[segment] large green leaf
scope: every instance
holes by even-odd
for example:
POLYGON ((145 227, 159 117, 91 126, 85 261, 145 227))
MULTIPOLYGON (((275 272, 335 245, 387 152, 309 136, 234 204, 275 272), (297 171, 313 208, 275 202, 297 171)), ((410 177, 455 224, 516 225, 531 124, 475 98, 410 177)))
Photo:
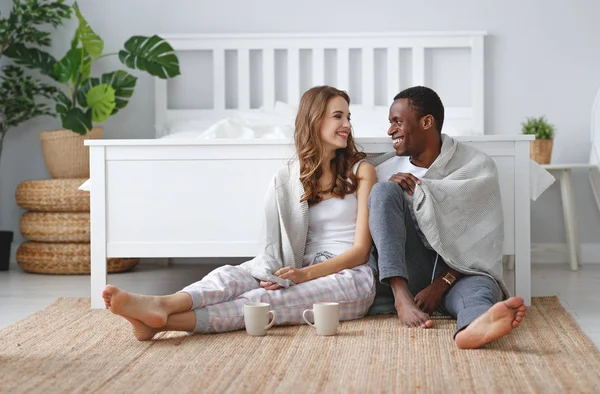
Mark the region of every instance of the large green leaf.
POLYGON ((65 83, 69 81, 74 82, 76 81, 81 73, 81 83, 88 79, 91 72, 91 56, 82 48, 70 49, 65 56, 59 61, 54 64, 52 75, 54 79, 61 83, 65 83), (82 56, 84 57, 82 62, 82 56))
POLYGON ((92 122, 91 109, 86 112, 79 108, 71 108, 65 116, 61 116, 63 128, 71 130, 79 134, 84 135, 92 128, 92 122))
POLYGON ((115 107, 111 115, 116 114, 119 110, 124 108, 133 94, 137 79, 136 77, 122 70, 110 73, 106 73, 101 76, 101 79, 97 78, 90 78, 82 85, 78 93, 78 101, 83 107, 87 107, 87 93, 92 87, 100 85, 101 83, 111 85, 115 90, 115 107))
POLYGON ((98 78, 90 78, 84 82, 80 87, 78 91, 77 97, 77 101, 81 107, 87 108, 88 106, 87 99, 87 95, 90 89, 101 84, 100 79, 98 78))
POLYGON ((49 54, 36 48, 28 48, 22 44, 13 44, 8 47, 4 54, 18 64, 34 69, 39 69, 43 74, 48 75, 53 71, 53 67, 56 62, 55 58, 49 54))
POLYGON ((72 106, 72 102, 71 101, 64 93, 65 92, 60 91, 57 95, 56 111, 61 117, 62 118, 66 117, 68 113, 72 106))
POLYGON ((101 84, 91 88, 88 92, 86 97, 88 106, 92 109, 92 119, 94 122, 101 123, 105 121, 112 113, 115 107, 115 89, 109 85, 105 84, 101 84))
POLYGON ((112 114, 116 114, 119 110, 124 108, 128 103, 133 94, 137 79, 138 78, 122 70, 111 73, 102 74, 102 82, 112 86, 115 90, 115 95, 116 105, 112 114))
POLYGON ((103 41, 91 28, 81 13, 76 3, 73 6, 73 8, 79 21, 79 25, 76 33, 79 40, 88 53, 93 57, 97 57, 101 55, 103 50, 103 41))
POLYGON ((148 72, 151 76, 156 76, 162 79, 171 78, 180 74, 179 63, 178 59, 174 52, 173 48, 163 39, 156 35, 150 37, 138 36, 131 37, 125 44, 125 50, 119 51, 119 57, 122 63, 128 67, 148 72))

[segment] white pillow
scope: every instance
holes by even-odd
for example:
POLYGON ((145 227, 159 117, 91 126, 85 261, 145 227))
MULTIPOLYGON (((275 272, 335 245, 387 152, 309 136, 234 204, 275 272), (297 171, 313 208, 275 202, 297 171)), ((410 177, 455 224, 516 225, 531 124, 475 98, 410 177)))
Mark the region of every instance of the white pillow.
POLYGON ((204 131, 223 118, 222 116, 208 114, 201 118, 175 121, 156 126, 157 136, 159 138, 163 138, 175 133, 192 132, 200 133, 204 131))

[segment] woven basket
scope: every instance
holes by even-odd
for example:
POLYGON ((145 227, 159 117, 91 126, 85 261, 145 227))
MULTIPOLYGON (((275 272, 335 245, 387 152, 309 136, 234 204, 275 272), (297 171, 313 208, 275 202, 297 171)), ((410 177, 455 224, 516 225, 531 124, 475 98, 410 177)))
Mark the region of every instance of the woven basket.
POLYGON ((532 140, 530 146, 530 155, 533 160, 540 164, 549 164, 551 160, 552 151, 553 145, 553 140, 532 140))
POLYGON ((80 135, 70 130, 64 130, 44 131, 40 132, 40 137, 42 145, 42 151, 46 165, 53 178, 89 178, 89 147, 84 145, 84 140, 89 139, 101 139, 103 135, 103 127, 94 127, 85 135, 80 135))
POLYGON ((70 243, 90 243, 90 214, 85 212, 81 213, 59 213, 37 212, 27 212, 22 215, 20 221, 20 231, 24 238, 30 241, 70 243))
MULTIPOLYGON (((27 272, 45 274, 90 274, 90 243, 49 243, 27 242, 21 244, 17 251, 16 255, 18 264, 27 272)), ((115 273, 129 270, 136 266, 139 262, 139 258, 111 258, 107 260, 107 269, 109 273, 115 273)))
POLYGON ((27 180, 18 185, 16 192, 16 201, 19 206, 26 210, 40 212, 90 212, 90 193, 86 191, 78 190, 78 187, 85 182, 85 178, 78 179, 55 179, 27 180))

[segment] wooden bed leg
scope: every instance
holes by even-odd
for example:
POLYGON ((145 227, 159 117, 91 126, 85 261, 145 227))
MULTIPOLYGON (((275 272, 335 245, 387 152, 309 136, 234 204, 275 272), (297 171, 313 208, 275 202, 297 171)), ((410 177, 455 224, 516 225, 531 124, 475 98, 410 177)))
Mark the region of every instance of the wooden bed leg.
POLYGON ((106 285, 107 277, 106 222, 106 201, 105 178, 106 174, 105 151, 105 146, 90 146, 90 175, 91 179, 90 206, 91 234, 91 308, 96 309, 101 309, 105 308, 104 302, 102 296, 102 291, 106 285))

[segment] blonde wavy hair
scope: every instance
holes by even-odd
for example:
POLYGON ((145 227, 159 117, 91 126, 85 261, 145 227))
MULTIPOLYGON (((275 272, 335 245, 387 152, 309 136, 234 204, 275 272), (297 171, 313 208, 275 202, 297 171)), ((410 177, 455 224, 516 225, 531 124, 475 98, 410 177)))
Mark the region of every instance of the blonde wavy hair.
POLYGON ((351 132, 348 136, 347 147, 342 149, 337 149, 335 156, 330 163, 323 163, 323 143, 320 132, 321 126, 326 115, 327 105, 332 98, 341 97, 350 105, 350 99, 347 93, 330 86, 316 86, 305 92, 301 99, 295 123, 295 144, 300 166, 300 179, 305 191, 300 202, 306 201, 310 204, 315 204, 322 201, 322 194, 330 193, 339 198, 343 198, 348 194, 354 193, 358 186, 358 179, 351 169, 356 162, 366 157, 366 153, 358 151, 351 132), (334 181, 330 189, 320 190, 318 182, 323 173, 324 165, 329 165, 333 173, 334 181))

